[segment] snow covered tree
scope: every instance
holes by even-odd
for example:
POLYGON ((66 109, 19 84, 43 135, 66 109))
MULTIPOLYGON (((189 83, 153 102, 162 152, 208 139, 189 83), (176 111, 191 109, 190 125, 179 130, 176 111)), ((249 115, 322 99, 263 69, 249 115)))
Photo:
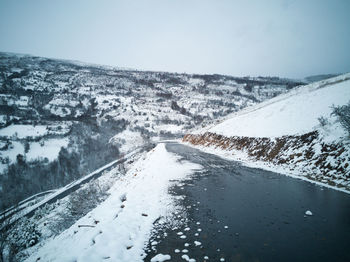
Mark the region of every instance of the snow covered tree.
POLYGON ((350 100, 347 105, 339 106, 333 106, 333 110, 332 115, 334 115, 339 118, 338 119, 340 123, 343 127, 349 134, 350 137, 350 100))

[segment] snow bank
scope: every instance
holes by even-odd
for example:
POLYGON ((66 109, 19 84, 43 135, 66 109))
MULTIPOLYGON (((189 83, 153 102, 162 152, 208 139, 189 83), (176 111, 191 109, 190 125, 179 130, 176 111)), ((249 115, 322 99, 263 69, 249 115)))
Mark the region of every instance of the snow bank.
POLYGON ((234 115, 229 119, 211 128, 199 131, 202 133, 209 132, 219 134, 229 137, 234 136, 259 137, 280 137, 286 135, 295 135, 307 133, 319 126, 319 116, 329 117, 332 110, 331 105, 343 105, 350 101, 350 74, 340 76, 298 88, 288 93, 244 110, 234 115))
POLYGON ((27 261, 50 261, 83 261, 83 262, 108 260, 109 261, 142 261, 144 256, 143 249, 149 238, 154 221, 161 216, 166 216, 172 212, 174 207, 172 200, 167 191, 170 181, 184 178, 200 166, 190 163, 178 161, 178 157, 167 152, 164 144, 159 144, 155 149, 148 153, 146 157, 138 161, 126 175, 126 176, 115 183, 111 190, 111 196, 104 202, 57 237, 49 241, 34 254, 29 257, 27 261))

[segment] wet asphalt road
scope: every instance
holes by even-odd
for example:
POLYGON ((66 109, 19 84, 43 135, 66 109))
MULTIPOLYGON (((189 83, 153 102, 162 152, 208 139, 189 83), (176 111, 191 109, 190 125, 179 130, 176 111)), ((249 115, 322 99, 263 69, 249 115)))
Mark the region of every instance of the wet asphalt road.
POLYGON ((161 228, 150 242, 155 240, 159 243, 149 250, 145 261, 149 261, 153 256, 159 253, 172 255, 171 261, 185 261, 181 256, 186 255, 199 261, 220 261, 261 261, 350 261, 350 195, 271 172, 245 167, 236 162, 223 159, 177 143, 166 143, 167 150, 181 156, 185 160, 202 165, 204 169, 197 172, 183 185, 174 186, 169 190, 172 195, 185 197, 178 203, 186 209, 187 221, 181 215, 178 219, 181 225, 177 228, 161 228), (306 210, 312 210, 313 216, 304 215, 306 210), (175 253, 175 249, 180 249, 179 253, 175 253))

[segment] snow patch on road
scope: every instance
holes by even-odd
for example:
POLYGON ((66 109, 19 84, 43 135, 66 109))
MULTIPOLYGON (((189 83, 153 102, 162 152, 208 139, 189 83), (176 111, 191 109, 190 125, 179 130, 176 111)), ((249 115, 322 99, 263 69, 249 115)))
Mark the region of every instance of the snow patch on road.
POLYGON ((171 257, 172 256, 168 255, 159 254, 157 255, 151 259, 151 262, 162 262, 168 260, 172 259, 171 258, 171 257))
POLYGON ((305 213, 305 215, 312 216, 314 214, 309 210, 308 209, 305 213))

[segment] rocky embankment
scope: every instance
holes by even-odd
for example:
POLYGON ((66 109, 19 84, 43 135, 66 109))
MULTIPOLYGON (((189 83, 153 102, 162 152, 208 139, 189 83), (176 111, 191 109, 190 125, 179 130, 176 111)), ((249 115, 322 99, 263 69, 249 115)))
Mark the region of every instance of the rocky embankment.
POLYGON ((286 172, 305 177, 308 179, 344 189, 350 192, 350 150, 349 146, 342 143, 327 143, 319 134, 317 130, 303 135, 284 136, 276 138, 245 137, 239 136, 235 136, 227 137, 209 132, 201 134, 188 134, 184 136, 183 141, 193 145, 202 146, 224 150, 230 152, 234 155, 244 155, 246 160, 250 162, 255 161, 264 162, 270 166, 282 167, 286 172))

